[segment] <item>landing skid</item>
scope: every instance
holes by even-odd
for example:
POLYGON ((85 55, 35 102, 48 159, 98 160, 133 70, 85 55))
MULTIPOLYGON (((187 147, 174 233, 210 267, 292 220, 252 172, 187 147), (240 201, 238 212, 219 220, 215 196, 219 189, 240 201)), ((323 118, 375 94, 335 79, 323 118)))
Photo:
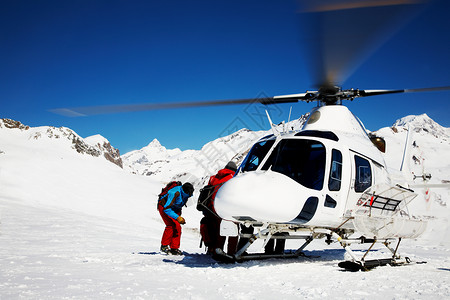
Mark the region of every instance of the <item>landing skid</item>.
MULTIPOLYGON (((275 231, 267 228, 260 230, 255 234, 241 234, 240 238, 247 238, 248 242, 232 256, 227 254, 220 249, 216 249, 216 252, 213 258, 220 262, 231 263, 274 258, 297 258, 301 256, 308 257, 303 252, 304 248, 310 244, 314 238, 320 238, 327 237, 326 243, 331 243, 333 239, 339 242, 351 259, 346 261, 340 262, 337 266, 349 271, 367 271, 376 267, 389 265, 392 266, 398 266, 410 264, 411 260, 407 257, 401 257, 397 252, 402 238, 378 240, 376 238, 368 239, 363 237, 359 238, 346 238, 345 235, 340 236, 337 231, 324 228, 317 228, 307 231, 300 231, 300 229, 290 231, 286 230, 277 232, 287 232, 293 234, 306 233, 306 235, 274 235, 275 231), (280 254, 252 253, 249 254, 245 251, 258 239, 265 239, 267 243, 271 238, 278 239, 303 239, 304 243, 297 250, 289 252, 284 252, 280 254), (377 259, 366 259, 373 247, 377 243, 381 243, 392 253, 392 257, 377 259), (371 244, 368 249, 361 257, 357 257, 350 247, 353 243, 366 244, 371 244), (397 241, 395 249, 390 247, 391 243, 397 241)), ((414 262, 417 263, 427 263, 425 262, 414 262)))
POLYGON ((250 235, 246 234, 241 235, 241 238, 248 238, 248 242, 232 256, 227 254, 221 249, 216 249, 213 257, 216 261, 227 263, 242 262, 252 260, 260 260, 274 258, 284 258, 282 259, 297 258, 301 256, 308 257, 303 253, 303 249, 312 242, 313 238, 311 235, 279 236, 273 236, 269 231, 263 230, 255 234, 250 235), (266 239, 266 243, 271 237, 278 239, 301 239, 305 240, 301 247, 294 251, 290 252, 285 252, 278 254, 254 253, 246 253, 247 249, 258 239, 266 239))
POLYGON ((388 265, 393 266, 398 266, 408 264, 411 262, 407 256, 404 260, 400 261, 392 258, 382 259, 377 259, 361 261, 344 261, 339 263, 338 266, 348 271, 368 271, 376 267, 380 266, 384 266, 388 265))
MULTIPOLYGON (((273 258, 278 259, 289 259, 301 257, 307 257, 312 258, 312 256, 309 256, 305 254, 301 251, 300 252, 294 251, 296 252, 287 252, 280 254, 275 254, 255 253, 249 254, 241 256, 238 261, 239 262, 251 260, 260 260, 273 258)), ((316 258, 319 256, 313 256, 316 258)))
POLYGON ((313 258, 317 258, 320 256, 309 256, 304 254, 303 252, 297 253, 297 251, 293 252, 286 252, 282 254, 274 254, 256 253, 244 254, 239 257, 228 255, 224 251, 220 249, 216 249, 215 254, 213 257, 216 261, 224 263, 231 263, 248 261, 253 260, 276 259, 289 259, 301 257, 313 258))
MULTIPOLYGON (((352 258, 352 260, 340 262, 338 266, 346 270, 351 271, 368 271, 376 267, 389 265, 392 266, 399 266, 409 264, 412 262, 408 257, 401 257, 398 252, 398 249, 402 238, 399 238, 395 249, 391 248, 390 243, 394 240, 389 240, 379 241, 375 239, 367 239, 363 238, 350 240, 348 239, 338 239, 346 251, 352 258), (392 257, 388 258, 376 259, 366 259, 366 257, 376 243, 382 243, 392 253, 392 257), (360 243, 371 243, 371 245, 361 258, 356 257, 356 256, 349 246, 351 243, 356 241, 360 241, 360 243)), ((419 263, 427 263, 425 262, 416 262, 419 263)))

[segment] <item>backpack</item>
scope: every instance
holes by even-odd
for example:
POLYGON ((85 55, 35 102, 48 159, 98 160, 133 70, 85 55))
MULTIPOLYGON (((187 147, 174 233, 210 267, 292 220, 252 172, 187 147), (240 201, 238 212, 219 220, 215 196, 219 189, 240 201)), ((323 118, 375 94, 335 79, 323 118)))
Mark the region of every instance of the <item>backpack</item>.
POLYGON ((177 186, 181 186, 183 184, 179 181, 171 181, 163 188, 162 188, 161 192, 158 196, 158 205, 162 199, 166 196, 167 196, 168 191, 173 188, 177 186))
POLYGON ((216 186, 208 185, 207 185, 201 189, 200 192, 198 199, 197 206, 197 210, 204 212, 206 212, 212 208, 212 196, 215 190, 216 186))

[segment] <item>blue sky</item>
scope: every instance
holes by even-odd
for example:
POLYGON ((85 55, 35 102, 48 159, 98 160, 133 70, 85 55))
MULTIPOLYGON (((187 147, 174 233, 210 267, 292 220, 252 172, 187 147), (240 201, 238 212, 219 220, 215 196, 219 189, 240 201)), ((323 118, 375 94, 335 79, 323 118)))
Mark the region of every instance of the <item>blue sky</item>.
MULTIPOLYGON (((268 129, 268 124, 248 113, 252 110, 263 111, 264 107, 243 105, 220 107, 179 109, 115 114, 73 118, 52 114, 49 110, 53 108, 155 102, 173 102, 244 98, 298 93, 314 89, 314 82, 308 68, 308 57, 305 53, 305 45, 296 1, 220 1, 101 1, 93 0, 63 1, 9 1, 0 1, 0 117, 14 119, 31 126, 63 126, 71 128, 83 137, 101 134, 123 153, 144 147, 156 137, 166 148, 200 149, 203 144, 242 126, 255 130, 268 129)), ((385 43, 356 70, 343 84, 343 88, 380 89, 418 88, 450 85, 450 34, 449 1, 442 0, 433 2, 385 43)), ((450 127, 450 91, 442 92, 407 94, 365 98, 346 104, 371 131, 390 125, 397 119, 407 115, 425 113, 445 127, 450 127)), ((274 111, 273 122, 279 122, 288 118, 290 105, 281 105, 274 111)), ((297 117, 309 111, 315 104, 298 103, 292 106, 292 116, 297 117)))

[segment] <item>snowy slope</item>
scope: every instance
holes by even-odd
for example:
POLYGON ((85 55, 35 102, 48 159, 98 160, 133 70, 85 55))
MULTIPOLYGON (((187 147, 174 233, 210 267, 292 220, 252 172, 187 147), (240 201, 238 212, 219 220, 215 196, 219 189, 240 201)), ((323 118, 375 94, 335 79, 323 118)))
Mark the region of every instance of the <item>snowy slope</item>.
MULTIPOLYGON (((148 178, 134 176, 126 172, 117 165, 106 158, 103 151, 97 146, 90 146, 88 142, 99 144, 99 138, 104 146, 106 139, 98 137, 83 139, 71 130, 67 128, 39 127, 33 128, 24 127, 8 128, 4 120, 0 122, 0 180, 1 186, 0 197, 12 198, 27 204, 53 206, 105 217, 121 217, 123 209, 128 209, 139 211, 138 205, 132 205, 133 202, 142 203, 149 201, 152 195, 152 187, 156 188, 160 186, 148 178), (142 193, 144 187, 148 190, 142 193)), ((125 216, 131 221, 138 223, 149 216, 138 214, 134 216, 125 216)))
MULTIPOLYGON (((0 129, 0 299, 58 299, 65 298, 88 299, 300 299, 320 299, 329 297, 335 299, 433 299, 450 297, 448 278, 450 267, 450 255, 448 216, 448 193, 438 190, 429 205, 430 212, 440 211, 435 221, 441 226, 432 226, 427 236, 416 241, 406 241, 400 248, 401 252, 414 260, 428 263, 395 268, 385 267, 368 272, 349 273, 340 271, 336 264, 344 258, 344 251, 336 244, 326 245, 323 240, 314 241, 305 252, 315 258, 245 262, 241 264, 220 265, 205 256, 199 246, 198 223, 201 216, 192 203, 182 212, 188 223, 183 227, 182 248, 190 254, 180 258, 158 255, 161 234, 164 227, 155 208, 155 199, 163 182, 184 176, 194 176, 200 181, 214 170, 207 170, 200 164, 208 159, 203 151, 221 148, 227 155, 220 155, 217 167, 222 166, 235 155, 230 148, 244 154, 250 146, 246 139, 267 134, 267 132, 254 133, 243 130, 205 145, 201 151, 170 151, 153 142, 168 163, 153 170, 148 158, 145 167, 134 166, 135 170, 147 170, 155 172, 151 176, 133 175, 125 164, 123 169, 107 160, 103 155, 93 156, 89 152, 101 151, 96 145, 104 145, 104 138, 97 136, 83 139, 68 129, 11 127, 1 121, 0 129), (73 136, 83 144, 88 151, 78 151, 73 136)), ((448 168, 449 138, 439 133, 437 137, 429 131, 415 132, 414 140, 423 154, 425 164, 436 182, 448 180, 448 168)), ((381 129, 377 132, 388 140, 387 162, 398 168, 398 159, 390 156, 402 154, 406 134, 402 124, 381 129)), ((378 248, 375 255, 386 256, 385 250, 378 248)), ((294 241, 287 241, 291 249, 300 246, 294 241)), ((254 250, 259 250, 260 244, 254 244, 254 250)), ((411 168, 416 167, 411 156, 411 168)))

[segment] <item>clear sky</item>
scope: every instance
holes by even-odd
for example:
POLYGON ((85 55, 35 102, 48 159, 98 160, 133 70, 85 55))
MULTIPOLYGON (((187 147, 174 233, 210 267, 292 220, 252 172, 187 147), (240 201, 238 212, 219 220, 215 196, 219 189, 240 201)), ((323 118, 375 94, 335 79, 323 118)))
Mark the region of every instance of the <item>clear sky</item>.
MULTIPOLYGON (((153 102, 173 102, 244 98, 299 93, 315 88, 304 47, 308 42, 302 35, 302 29, 296 1, 228 0, 206 1, 152 1, 76 0, 71 1, 29 0, 5 0, 0 2, 0 118, 11 118, 31 126, 63 126, 71 128, 83 137, 100 133, 123 153, 144 147, 156 137, 166 148, 199 149, 205 143, 243 127, 255 130, 269 129, 269 125, 250 112, 263 112, 264 107, 243 105, 221 107, 193 108, 115 114, 73 118, 52 114, 49 110, 53 108, 153 102)), ((343 84, 343 88, 378 89, 418 88, 450 85, 450 0, 438 0, 433 2, 366 60, 343 84)), ((371 131, 390 125, 397 119, 407 115, 425 113, 445 127, 450 127, 450 91, 440 92, 393 95, 365 98, 349 103, 349 107, 371 131)), ((281 105, 273 112, 272 121, 279 122, 288 118, 290 105, 281 105)), ((309 111, 315 104, 299 103, 292 106, 292 119, 309 111)), ((347 42, 358 42, 350 38, 347 42)))

